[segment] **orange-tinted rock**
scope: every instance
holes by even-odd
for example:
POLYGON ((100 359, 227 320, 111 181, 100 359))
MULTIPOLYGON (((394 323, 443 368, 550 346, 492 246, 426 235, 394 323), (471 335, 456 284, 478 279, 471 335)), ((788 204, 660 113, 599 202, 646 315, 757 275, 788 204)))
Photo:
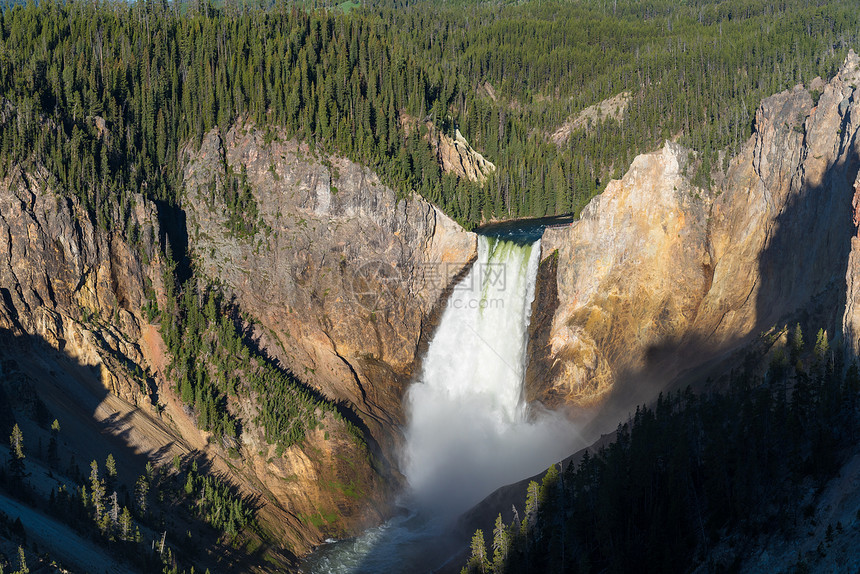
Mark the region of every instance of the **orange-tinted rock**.
POLYGON ((395 428, 401 423, 401 398, 418 359, 417 353, 423 337, 429 337, 433 311, 450 282, 475 257, 476 239, 434 207, 416 196, 398 202, 395 192, 381 184, 371 171, 345 159, 311 151, 306 145, 276 138, 265 141, 263 132, 247 124, 222 135, 215 130, 205 136, 200 150, 188 150, 185 178, 190 245, 201 271, 224 286, 240 306, 260 322, 260 342, 290 370, 328 396, 354 407, 389 454, 397 439, 395 428), (245 173, 259 212, 259 226, 254 236, 238 238, 228 230, 226 209, 210 190, 222 185, 228 165, 233 173, 245 173))
POLYGON ((857 348, 859 316, 854 299, 858 300, 856 254, 850 254, 854 232, 852 201, 860 156, 856 141, 860 117, 855 87, 860 83, 857 57, 852 51, 838 75, 822 87, 817 107, 808 91, 801 85, 763 100, 756 114, 754 133, 733 160, 711 195, 692 187, 688 177, 696 160, 675 144, 666 144, 662 151, 638 157, 621 180, 611 182, 604 193, 593 200, 570 228, 548 230, 543 241, 544 257, 558 249, 557 302, 537 303, 556 306, 551 332, 533 344, 540 349, 534 369, 552 365, 548 378, 532 382, 529 396, 556 405, 581 405, 599 402, 621 380, 631 385, 663 387, 713 358, 744 345, 772 327, 801 322, 813 328, 824 327, 831 333, 840 331, 844 318, 846 336, 857 348))
POLYGON ((455 130, 455 134, 453 138, 436 129, 432 124, 428 124, 430 141, 437 154, 437 161, 444 172, 454 174, 462 178, 481 183, 496 169, 495 165, 471 147, 467 140, 463 137, 459 130, 455 130))

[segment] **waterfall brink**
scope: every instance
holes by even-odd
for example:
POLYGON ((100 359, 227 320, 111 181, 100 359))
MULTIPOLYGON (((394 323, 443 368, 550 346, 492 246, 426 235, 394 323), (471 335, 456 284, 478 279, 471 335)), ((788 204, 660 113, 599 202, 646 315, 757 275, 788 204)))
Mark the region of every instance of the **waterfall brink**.
POLYGON ((454 289, 428 350, 419 380, 410 387, 406 401, 408 423, 402 469, 411 486, 413 499, 420 509, 432 509, 437 516, 450 516, 466 509, 497 488, 538 472, 570 453, 575 442, 572 427, 562 416, 541 412, 529 417, 522 399, 522 389, 527 363, 528 329, 540 255, 540 241, 524 245, 480 235, 477 260, 468 274, 454 289))

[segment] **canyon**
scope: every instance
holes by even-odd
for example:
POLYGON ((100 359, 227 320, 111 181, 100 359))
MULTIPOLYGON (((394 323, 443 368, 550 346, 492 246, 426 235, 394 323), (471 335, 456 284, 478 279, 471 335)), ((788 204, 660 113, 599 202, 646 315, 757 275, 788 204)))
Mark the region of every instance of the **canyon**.
MULTIPOLYGON (((6 405, 13 412, 32 412, 35 404, 47 403, 65 427, 87 426, 67 447, 81 461, 111 452, 131 466, 143 451, 152 462, 167 464, 174 455, 202 454, 243 490, 261 500, 259 515, 276 540, 298 556, 329 536, 347 536, 389 516, 394 492, 402 482, 393 459, 400 437, 401 397, 438 315, 442 296, 476 256, 476 238, 418 196, 400 201, 365 168, 285 139, 265 142, 266 133, 252 126, 238 126, 225 134, 209 132, 200 146, 186 149, 184 210, 177 215, 137 196, 129 224, 136 229, 136 245, 92 223, 76 202, 54 196, 45 173, 17 171, 0 185, 3 233, 2 320, 4 357, 15 356, 12 383, 3 384, 6 395, 23 397, 6 405), (239 465, 209 434, 196 428, 195 413, 179 402, 169 378, 169 357, 150 309, 165 306, 167 263, 161 254, 161 242, 213 281, 247 317, 248 340, 255 349, 326 397, 349 406, 371 446, 369 454, 344 437, 343 423, 327 417, 327 431, 312 432, 304 443, 276 456, 253 422, 254 406, 246 403, 233 406, 245 422, 239 465), (227 170, 245 174, 260 210, 256 234, 238 238, 224 219, 227 207, 216 200, 215 187, 225 185, 227 170), (337 485, 355 483, 362 494, 358 499, 337 485), (66 392, 80 404, 73 410, 61 400, 66 392), (41 383, 48 369, 61 383, 41 383), (105 441, 99 437, 106 432, 128 440, 105 441), (330 522, 308 519, 315 516, 331 516, 330 522)), ((24 425, 29 438, 48 441, 48 434, 36 425, 24 425)))
MULTIPOLYGON (((405 487, 399 459, 407 423, 403 397, 415 379, 455 283, 467 275, 478 254, 478 238, 419 196, 399 197, 368 168, 245 118, 228 129, 212 129, 182 148, 182 201, 176 212, 138 195, 127 218, 135 239, 94 222, 76 200, 58 196, 44 167, 17 168, 0 183, 0 348, 3 358, 3 408, 11 418, 45 407, 71 429, 68 449, 82 462, 112 452, 132 466, 150 460, 165 465, 175 456, 201 455, 241 490, 258 498, 260 521, 292 558, 306 554, 329 537, 350 537, 393 516, 395 495, 405 487), (346 422, 333 417, 277 457, 254 421, 254 405, 246 399, 230 406, 243 422, 237 455, 195 426, 195 415, 176 397, 165 346, 150 309, 166 305, 168 262, 162 246, 195 273, 201 289, 215 288, 242 314, 238 322, 250 348, 340 408, 366 439, 366 447, 348 439, 346 422), (229 202, 231 186, 245 199, 240 210, 229 202), (337 486, 356 482, 360 495, 337 486)), ((589 203, 575 223, 544 231, 529 329, 524 400, 592 425, 592 439, 611 429, 637 404, 651 401, 658 391, 689 383, 719 385, 731 367, 725 358, 753 349, 767 355, 788 326, 822 329, 852 353, 860 353, 860 198, 857 85, 860 80, 860 59, 852 51, 834 79, 789 89, 763 100, 756 113, 753 135, 704 190, 692 184, 699 157, 673 141, 635 159, 627 172, 589 203)), ((433 134, 442 168, 481 183, 495 167, 457 135, 433 134)), ((35 423, 23 423, 27 435, 48 440, 48 432, 35 423)))

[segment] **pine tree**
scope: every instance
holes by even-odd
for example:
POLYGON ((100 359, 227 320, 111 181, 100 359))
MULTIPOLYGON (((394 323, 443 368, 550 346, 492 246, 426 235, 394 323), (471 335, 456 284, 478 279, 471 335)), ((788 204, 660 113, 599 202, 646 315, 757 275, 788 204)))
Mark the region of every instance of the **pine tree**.
POLYGON ((798 323, 795 328, 792 339, 791 350, 791 361, 792 365, 796 364, 798 359, 804 348, 804 342, 803 335, 800 324, 798 323))
POLYGON ((493 531, 493 550, 494 554, 493 561, 493 571, 499 573, 504 572, 504 568, 507 561, 510 542, 509 538, 509 534, 500 513, 496 519, 493 531))
POLYGON ((527 490, 527 494, 525 512, 525 516, 522 521, 521 530, 524 536, 530 533, 536 522, 539 508, 540 492, 540 485, 535 481, 530 481, 527 490))
POLYGON ((141 476, 136 480, 135 491, 135 499, 139 513, 142 515, 146 514, 148 506, 149 481, 146 476, 141 476))
POLYGON ((485 541, 482 529, 478 529, 472 537, 471 546, 471 556, 469 562, 469 567, 474 571, 478 571, 483 574, 486 573, 489 562, 487 558, 485 541))
POLYGON ((132 516, 127 507, 124 507, 119 517, 119 525, 120 539, 124 541, 129 541, 133 538, 131 536, 133 523, 132 516))
POLYGON ((28 574, 30 571, 27 565, 25 553, 23 547, 19 546, 18 548, 19 568, 16 574, 28 574))
POLYGON ((23 460, 25 457, 23 447, 23 434, 17 423, 13 427, 12 433, 10 436, 10 447, 12 456, 23 460))
POLYGON ((114 491, 117 475, 116 463, 112 453, 109 453, 106 459, 105 464, 106 473, 105 482, 105 488, 106 492, 114 491))
POLYGON ((826 331, 822 327, 818 332, 814 349, 814 354, 819 361, 825 360, 829 351, 829 343, 826 331))
POLYGON ((24 439, 23 434, 17 423, 13 427, 12 433, 10 436, 10 455, 9 470, 13 480, 20 483, 25 476, 24 458, 25 458, 23 443, 24 439))
POLYGON ((51 468, 56 468, 59 462, 58 443, 58 436, 60 429, 59 421, 56 418, 51 425, 51 432, 48 450, 48 461, 51 468))
POLYGON ((117 492, 115 490, 110 497, 111 503, 111 509, 110 514, 111 520, 114 525, 119 525, 119 508, 117 492))
POLYGON ((105 488, 104 483, 99 477, 99 470, 97 461, 93 460, 91 463, 90 486, 90 498, 94 514, 94 518, 97 524, 101 524, 101 520, 104 515, 104 510, 105 488))

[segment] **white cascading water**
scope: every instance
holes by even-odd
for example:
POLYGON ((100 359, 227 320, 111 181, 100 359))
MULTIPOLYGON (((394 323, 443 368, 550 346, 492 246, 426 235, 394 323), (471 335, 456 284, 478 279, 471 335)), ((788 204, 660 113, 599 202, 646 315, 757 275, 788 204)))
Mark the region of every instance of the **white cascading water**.
POLYGON ((421 545, 444 532, 448 522, 497 488, 537 473, 573 452, 579 444, 573 425, 562 415, 545 411, 529 413, 521 398, 527 360, 528 329, 540 254, 540 240, 528 245, 479 236, 478 257, 468 274, 453 290, 429 347, 419 379, 410 387, 406 399, 407 426, 401 468, 412 490, 402 503, 414 511, 411 515, 399 517, 352 540, 324 546, 305 563, 306 571, 317 573, 413 572, 419 564, 422 572, 429 567, 427 553, 420 550, 421 545))
POLYGON ((453 291, 424 360, 421 378, 408 390, 406 444, 402 467, 419 506, 453 513, 467 509, 496 488, 538 472, 570 453, 575 436, 566 418, 548 413, 535 413, 530 419, 522 399, 522 390, 527 362, 528 329, 540 256, 540 241, 526 245, 479 236, 478 257, 470 272, 453 291))

